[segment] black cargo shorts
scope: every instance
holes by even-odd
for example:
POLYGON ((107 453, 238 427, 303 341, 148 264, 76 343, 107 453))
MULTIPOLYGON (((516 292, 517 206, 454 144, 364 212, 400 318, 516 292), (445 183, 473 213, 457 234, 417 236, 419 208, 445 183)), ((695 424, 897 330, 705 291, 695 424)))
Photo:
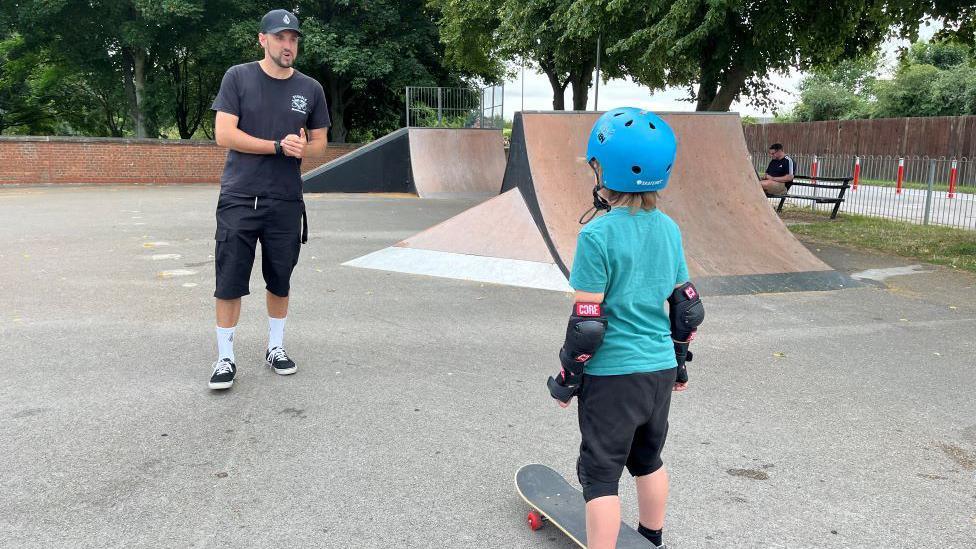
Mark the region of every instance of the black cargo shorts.
POLYGON ((262 271, 267 290, 276 296, 285 297, 289 294, 291 274, 298 261, 301 246, 307 239, 307 225, 304 202, 300 200, 292 201, 260 197, 244 197, 220 194, 216 212, 215 256, 216 280, 215 297, 221 299, 235 299, 249 294, 249 280, 254 261, 257 243, 261 242, 262 260, 262 271))

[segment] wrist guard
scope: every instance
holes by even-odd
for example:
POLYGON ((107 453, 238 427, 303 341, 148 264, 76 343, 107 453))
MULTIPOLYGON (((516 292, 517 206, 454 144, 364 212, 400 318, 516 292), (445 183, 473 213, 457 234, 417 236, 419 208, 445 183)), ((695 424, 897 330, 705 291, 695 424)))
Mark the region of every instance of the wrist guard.
POLYGON ((569 320, 565 341, 559 353, 562 368, 559 374, 549 378, 547 385, 553 398, 567 403, 577 392, 582 382, 585 365, 602 343, 607 325, 607 319, 602 313, 602 305, 594 303, 575 303, 573 312, 569 320))
POLYGON ((688 383, 688 375, 686 366, 686 362, 691 362, 693 359, 693 355, 689 349, 689 342, 681 342, 673 341, 676 359, 678 365, 676 373, 676 382, 681 383, 688 383))

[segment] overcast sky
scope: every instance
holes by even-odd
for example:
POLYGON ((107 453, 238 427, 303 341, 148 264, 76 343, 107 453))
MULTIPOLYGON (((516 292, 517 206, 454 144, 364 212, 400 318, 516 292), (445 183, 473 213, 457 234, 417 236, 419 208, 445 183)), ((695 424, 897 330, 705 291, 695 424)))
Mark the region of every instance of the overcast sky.
MULTIPOLYGON (((672 88, 651 94, 646 88, 629 81, 620 79, 600 84, 598 109, 605 110, 623 106, 632 106, 657 111, 694 111, 694 103, 682 100, 688 97, 688 90, 672 88)), ((525 69, 524 110, 552 110, 552 92, 546 76, 525 69)), ((783 89, 772 94, 778 103, 780 113, 788 112, 797 101, 797 87, 804 74, 798 71, 786 75, 772 75, 771 79, 776 86, 783 89)), ((523 109, 522 80, 518 73, 514 80, 505 83, 505 119, 512 119, 514 112, 523 109)), ((889 65, 894 63, 896 50, 907 45, 905 40, 889 40, 882 46, 889 65)), ((732 110, 744 115, 767 117, 773 114, 742 103, 733 103, 732 110)), ((926 23, 920 31, 921 38, 929 39, 942 25, 926 23)), ((594 91, 591 86, 587 108, 594 109, 594 91)), ((565 96, 567 108, 572 108, 571 90, 567 89, 565 96)))

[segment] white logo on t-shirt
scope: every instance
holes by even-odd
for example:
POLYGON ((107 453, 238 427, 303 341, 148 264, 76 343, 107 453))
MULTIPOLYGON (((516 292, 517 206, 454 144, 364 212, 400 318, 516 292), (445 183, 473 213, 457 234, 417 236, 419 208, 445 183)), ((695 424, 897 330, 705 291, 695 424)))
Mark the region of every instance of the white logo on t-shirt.
POLYGON ((291 110, 297 112, 304 114, 307 114, 307 110, 308 102, 304 96, 300 95, 293 95, 291 102, 291 110))

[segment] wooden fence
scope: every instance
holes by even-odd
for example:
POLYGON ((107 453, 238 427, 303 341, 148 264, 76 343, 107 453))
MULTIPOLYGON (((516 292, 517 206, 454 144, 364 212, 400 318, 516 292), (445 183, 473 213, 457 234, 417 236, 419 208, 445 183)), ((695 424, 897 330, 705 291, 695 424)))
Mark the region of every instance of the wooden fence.
POLYGON ((901 118, 789 123, 758 124, 743 126, 748 148, 753 154, 766 151, 769 144, 778 142, 783 144, 788 153, 911 156, 919 156, 955 158, 976 158, 976 116, 901 118))

